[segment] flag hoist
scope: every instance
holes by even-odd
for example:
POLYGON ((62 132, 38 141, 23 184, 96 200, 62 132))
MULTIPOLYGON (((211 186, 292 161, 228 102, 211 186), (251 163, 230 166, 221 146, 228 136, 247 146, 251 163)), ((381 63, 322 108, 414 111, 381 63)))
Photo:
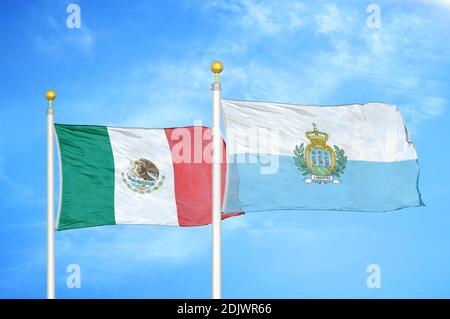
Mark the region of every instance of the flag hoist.
POLYGON ((47 100, 49 101, 49 106, 46 111, 47 149, 47 283, 46 281, 47 289, 47 299, 55 299, 55 266, 54 243, 54 234, 55 230, 54 223, 54 152, 54 115, 53 102, 56 97, 56 92, 52 90, 48 90, 45 95, 47 100))

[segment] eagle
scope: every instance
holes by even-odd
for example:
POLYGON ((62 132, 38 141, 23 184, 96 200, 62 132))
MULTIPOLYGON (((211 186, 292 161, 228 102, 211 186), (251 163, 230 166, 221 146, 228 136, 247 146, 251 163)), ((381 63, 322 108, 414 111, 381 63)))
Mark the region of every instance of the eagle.
POLYGON ((145 181, 149 181, 156 182, 159 178, 159 170, 155 164, 149 160, 142 158, 141 159, 134 161, 135 170, 137 174, 138 177, 144 179, 145 181))

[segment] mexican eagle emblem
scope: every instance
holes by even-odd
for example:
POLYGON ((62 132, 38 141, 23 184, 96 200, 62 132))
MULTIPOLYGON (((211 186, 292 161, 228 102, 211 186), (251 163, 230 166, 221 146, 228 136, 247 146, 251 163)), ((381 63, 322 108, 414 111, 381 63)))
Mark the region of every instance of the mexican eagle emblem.
POLYGON ((150 193, 159 189, 163 184, 165 176, 161 176, 158 168, 152 161, 142 158, 138 160, 131 161, 129 166, 126 172, 122 172, 122 177, 123 181, 127 186, 130 189, 135 192, 142 194, 150 193))
POLYGON ((318 130, 316 124, 313 122, 313 130, 305 133, 306 136, 311 143, 305 146, 303 143, 294 147, 294 161, 295 165, 305 178, 304 179, 305 183, 332 183, 336 184, 341 183, 341 177, 346 167, 347 159, 344 150, 335 145, 334 148, 326 144, 329 136, 328 134, 318 130))

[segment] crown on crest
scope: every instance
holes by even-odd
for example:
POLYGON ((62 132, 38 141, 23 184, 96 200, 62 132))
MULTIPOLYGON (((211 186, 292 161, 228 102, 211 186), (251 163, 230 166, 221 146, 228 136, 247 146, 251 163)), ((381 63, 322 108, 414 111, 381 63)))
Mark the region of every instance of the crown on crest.
POLYGON ((308 131, 305 133, 306 137, 310 140, 312 148, 322 147, 325 146, 328 139, 328 134, 324 132, 320 132, 317 128, 316 124, 312 122, 313 127, 313 131, 308 131))

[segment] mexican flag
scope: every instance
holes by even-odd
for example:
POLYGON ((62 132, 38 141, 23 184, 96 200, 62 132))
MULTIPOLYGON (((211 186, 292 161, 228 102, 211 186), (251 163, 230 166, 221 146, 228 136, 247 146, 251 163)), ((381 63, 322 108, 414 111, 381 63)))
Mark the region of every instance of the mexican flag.
MULTIPOLYGON (((55 124, 60 160, 60 194, 57 230, 64 230, 76 228, 120 224, 147 224, 177 226, 197 226, 211 223, 212 169, 212 146, 211 129, 199 126, 161 129, 131 128, 124 128, 84 125, 69 125, 55 124)), ((224 194, 226 178, 225 147, 223 142, 222 183, 222 200, 224 194)), ((224 214, 222 218, 240 215, 234 214, 224 214)))

